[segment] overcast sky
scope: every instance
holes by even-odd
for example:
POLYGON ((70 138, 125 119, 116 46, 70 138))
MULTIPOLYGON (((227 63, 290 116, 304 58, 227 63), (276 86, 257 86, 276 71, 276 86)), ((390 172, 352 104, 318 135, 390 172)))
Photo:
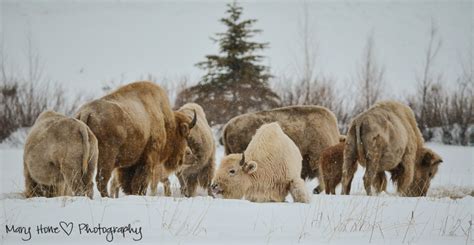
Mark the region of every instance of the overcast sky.
MULTIPOLYGON (((204 73, 193 65, 203 60, 205 55, 216 53, 217 47, 208 37, 225 29, 218 20, 225 15, 225 2, 211 1, 29 1, 21 0, 1 2, 1 38, 9 67, 17 73, 25 72, 27 65, 27 40, 30 35, 33 48, 40 56, 47 78, 78 90, 98 92, 106 80, 130 82, 150 74, 160 78, 176 79, 181 76, 187 76, 194 82, 204 73)), ((399 95, 413 90, 416 76, 422 69, 423 56, 428 43, 430 26, 432 21, 438 26, 442 44, 435 66, 436 71, 442 73, 445 84, 453 84, 461 71, 461 61, 469 59, 472 52, 473 24, 473 7, 471 1, 375 1, 310 1, 306 6, 310 21, 310 32, 317 47, 317 69, 319 73, 335 78, 341 86, 347 87, 356 72, 368 34, 373 32, 377 59, 386 69, 387 92, 399 95)), ((258 19, 255 27, 264 30, 257 40, 269 42, 271 47, 262 53, 268 57, 264 62, 275 76, 293 76, 301 58, 299 23, 302 19, 304 6, 302 1, 247 1, 242 3, 245 17, 258 19)))

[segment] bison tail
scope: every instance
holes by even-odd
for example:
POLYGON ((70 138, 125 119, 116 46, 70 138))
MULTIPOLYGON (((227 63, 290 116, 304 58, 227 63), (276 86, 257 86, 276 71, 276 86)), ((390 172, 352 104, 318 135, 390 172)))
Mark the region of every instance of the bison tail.
POLYGON ((353 121, 347 133, 344 150, 344 157, 342 173, 342 194, 349 195, 350 191, 352 179, 357 168, 358 152, 357 153, 358 147, 358 134, 357 130, 358 124, 354 121, 353 121))
POLYGON ((358 153, 358 158, 360 158, 362 162, 367 163, 365 155, 366 157, 365 151, 362 140, 361 136, 361 132, 362 122, 355 124, 356 136, 356 145, 358 153))
POLYGON ((90 160, 94 156, 88 156, 91 155, 91 151, 90 149, 91 147, 89 141, 88 128, 86 127, 80 127, 80 131, 82 138, 83 153, 82 164, 82 175, 84 175, 87 173, 88 169, 88 164, 90 160))
POLYGON ((81 112, 76 115, 76 119, 80 120, 81 121, 87 125, 89 126, 89 122, 91 114, 92 113, 85 111, 83 111, 81 112))
POLYGON ((348 170, 351 166, 357 162, 358 154, 357 149, 358 151, 358 139, 356 130, 357 126, 354 122, 349 129, 346 137, 344 151, 344 170, 348 170))

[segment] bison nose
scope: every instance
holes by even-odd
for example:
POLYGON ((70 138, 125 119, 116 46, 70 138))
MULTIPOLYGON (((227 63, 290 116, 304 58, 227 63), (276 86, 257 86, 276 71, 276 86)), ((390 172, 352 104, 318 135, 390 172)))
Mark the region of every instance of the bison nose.
POLYGON ((211 185, 211 187, 214 191, 215 190, 218 188, 218 184, 215 183, 211 185))

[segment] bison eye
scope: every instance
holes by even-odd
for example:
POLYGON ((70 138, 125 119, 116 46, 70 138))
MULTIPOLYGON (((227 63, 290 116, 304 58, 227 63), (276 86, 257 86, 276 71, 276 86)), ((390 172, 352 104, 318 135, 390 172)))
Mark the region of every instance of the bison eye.
POLYGON ((233 175, 234 173, 235 175, 235 170, 233 169, 232 169, 228 172, 233 175))

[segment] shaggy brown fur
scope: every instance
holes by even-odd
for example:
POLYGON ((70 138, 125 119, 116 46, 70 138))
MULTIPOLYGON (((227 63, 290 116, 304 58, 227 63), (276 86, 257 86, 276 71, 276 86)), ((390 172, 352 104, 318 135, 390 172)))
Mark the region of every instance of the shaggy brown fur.
POLYGON ((214 194, 222 194, 224 198, 237 199, 245 198, 250 201, 257 202, 283 202, 288 193, 291 194, 295 202, 300 202, 309 203, 309 197, 303 181, 300 176, 302 164, 302 157, 297 147, 291 139, 285 134, 277 123, 264 124, 259 128, 243 154, 230 154, 224 157, 213 181, 212 187, 214 194))
MULTIPOLYGON (((406 195, 407 196, 415 197, 422 196, 426 196, 427 193, 430 186, 431 181, 437 173, 439 164, 443 162, 442 158, 437 154, 430 149, 425 147, 422 152, 423 157, 420 162, 419 160, 415 167, 415 175, 414 180, 410 186, 406 195)), ((403 172, 403 168, 400 164, 396 169, 390 170, 391 176, 391 180, 396 183, 402 174, 403 172)))
MULTIPOLYGON (((423 145, 424 141, 418 128, 412 111, 409 107, 398 102, 390 101, 387 101, 378 103, 352 120, 348 133, 344 153, 343 175, 342 182, 343 187, 342 194, 349 194, 353 173, 350 171, 358 162, 367 169, 364 176, 364 186, 368 195, 372 195, 372 186, 376 186, 376 191, 379 192, 385 189, 386 183, 385 171, 398 169, 396 178, 394 179, 397 185, 398 192, 402 195, 410 195, 410 189, 418 170, 417 165, 421 163, 424 156, 423 145)), ((438 167, 434 165, 429 165, 430 170, 438 167)))
POLYGON ((209 125, 202 107, 194 103, 189 103, 182 106, 178 111, 181 112, 191 118, 196 111, 197 121, 196 125, 190 134, 187 141, 190 149, 185 156, 185 161, 182 167, 176 174, 179 180, 181 187, 181 192, 184 196, 189 197, 195 196, 198 184, 203 188, 207 189, 209 195, 213 195, 210 187, 215 169, 215 144, 212 131, 209 125))
MULTIPOLYGON (((342 167, 344 159, 343 154, 345 143, 343 139, 342 141, 336 145, 329 147, 322 151, 319 163, 320 170, 320 180, 324 183, 325 189, 326 194, 335 194, 335 190, 337 186, 341 181, 342 177, 342 167)), ((351 169, 351 172, 355 173, 357 166, 356 164, 355 169, 351 169)))
MULTIPOLYGON (((164 188, 164 196, 171 196, 171 185, 168 177, 170 173, 166 171, 163 165, 158 164, 154 165, 154 169, 151 171, 154 173, 149 175, 150 179, 149 181, 150 185, 150 196, 157 196, 157 188, 159 183, 162 183, 164 188)), ((111 197, 115 198, 119 198, 120 185, 118 177, 119 168, 116 168, 113 172, 110 182, 111 182, 109 193, 110 193, 111 197)))
POLYGON ((128 84, 101 98, 88 103, 81 107, 76 117, 87 124, 97 137, 99 146, 98 173, 96 177, 98 188, 102 196, 108 196, 107 185, 114 169, 118 168, 118 180, 125 194, 137 194, 144 195, 146 191, 150 177, 149 176, 156 164, 163 164, 168 171, 175 171, 182 163, 186 145, 186 140, 193 125, 192 119, 180 112, 173 112, 170 107, 168 98, 164 90, 152 82, 143 81, 128 84))
MULTIPOLYGON (((304 179, 311 179, 318 177, 319 167, 319 160, 321 151, 327 147, 337 144, 339 141, 339 131, 337 125, 337 120, 333 113, 324 107, 316 106, 290 106, 272 110, 246 114, 238 116, 230 120, 225 126, 223 130, 222 141, 224 144, 226 154, 237 153, 242 153, 246 148, 258 128, 263 124, 277 121, 283 130, 294 142, 298 147, 303 157, 303 162, 301 176, 304 179)), ((323 187, 321 182, 319 186, 314 189, 316 193, 322 192, 323 187)))
MULTIPOLYGON (((157 196, 157 188, 159 183, 162 183, 164 188, 164 196, 171 196, 171 185, 168 177, 169 173, 165 169, 163 165, 156 164, 152 174, 149 175, 150 179, 149 181, 151 190, 150 195, 153 196, 157 196)), ((116 168, 113 172, 110 182, 111 182, 110 189, 109 194, 110 192, 111 197, 115 198, 119 198, 120 184, 118 178, 118 174, 119 168, 116 168)))
POLYGON ((92 179, 97 165, 98 153, 97 140, 93 133, 85 124, 80 121, 52 111, 47 111, 40 114, 30 132, 26 140, 24 151, 24 161, 25 195, 27 198, 37 196, 54 197, 54 196, 70 194, 81 196, 85 195, 92 198, 93 194, 93 183, 92 179))

